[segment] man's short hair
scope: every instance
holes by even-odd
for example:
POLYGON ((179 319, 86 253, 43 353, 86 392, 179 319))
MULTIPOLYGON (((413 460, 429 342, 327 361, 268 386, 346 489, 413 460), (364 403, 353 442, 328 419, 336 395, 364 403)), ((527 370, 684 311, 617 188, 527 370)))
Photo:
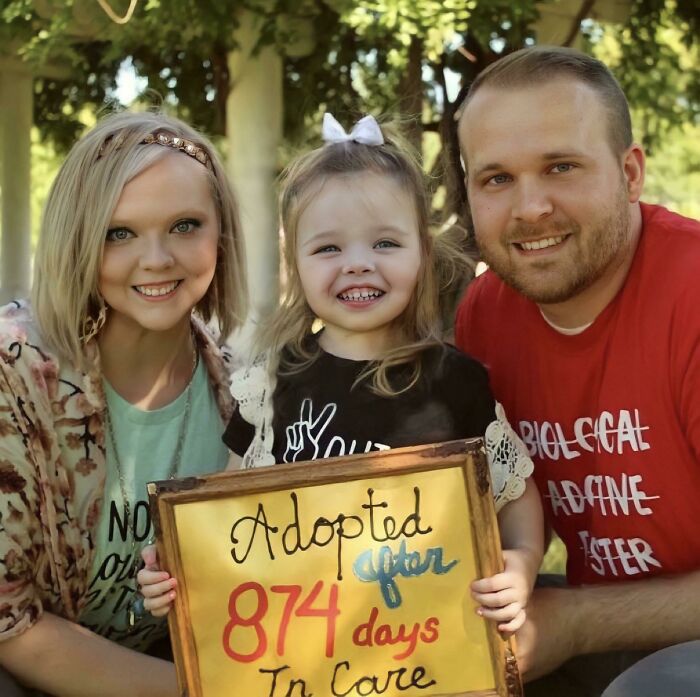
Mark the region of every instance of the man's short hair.
POLYGON ((487 86, 498 88, 517 88, 531 86, 539 86, 546 82, 563 77, 575 79, 589 86, 599 94, 602 103, 608 114, 608 129, 610 146, 615 154, 620 154, 632 144, 632 130, 628 102, 619 84, 608 68, 600 61, 575 49, 553 46, 536 46, 516 51, 498 60, 479 73, 471 85, 464 102, 462 113, 478 89, 487 86))

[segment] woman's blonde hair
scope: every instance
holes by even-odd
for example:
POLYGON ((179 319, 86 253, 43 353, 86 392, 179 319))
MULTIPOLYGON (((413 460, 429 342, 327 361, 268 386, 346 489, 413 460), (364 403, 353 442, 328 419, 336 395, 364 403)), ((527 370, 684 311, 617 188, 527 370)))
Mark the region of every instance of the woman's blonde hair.
POLYGON ((257 349, 269 351, 273 359, 273 368, 279 367, 280 372, 295 372, 307 366, 317 358, 320 352, 316 344, 307 340, 316 317, 305 298, 296 263, 298 226, 301 215, 329 178, 368 172, 389 177, 414 199, 421 254, 421 263, 413 296, 406 309, 395 322, 406 343, 384 353, 364 370, 357 380, 371 379, 371 389, 381 395, 390 396, 403 392, 415 384, 421 374, 421 357, 424 350, 440 343, 439 295, 441 287, 469 263, 454 244, 430 233, 430 201, 424 175, 416 154, 394 126, 383 124, 382 129, 385 143, 381 145, 366 145, 355 142, 330 143, 304 154, 293 160, 282 174, 280 197, 280 219, 284 234, 283 259, 286 275, 286 286, 280 307, 262 327, 257 343, 257 349), (399 366, 408 368, 406 379, 402 379, 400 385, 389 379, 389 369, 399 366))
POLYGON ((243 241, 238 215, 238 206, 222 165, 212 144, 195 130, 177 118, 154 112, 138 113, 124 112, 106 117, 75 144, 62 165, 53 183, 45 204, 35 259, 32 297, 35 314, 44 338, 59 355, 77 367, 85 368, 85 326, 95 326, 104 304, 97 290, 105 239, 111 217, 125 184, 176 148, 150 141, 159 134, 189 141, 200 151, 197 158, 207 170, 219 219, 219 237, 216 270, 210 287, 195 309, 205 321, 217 318, 222 340, 241 324, 245 316, 248 302, 243 241))

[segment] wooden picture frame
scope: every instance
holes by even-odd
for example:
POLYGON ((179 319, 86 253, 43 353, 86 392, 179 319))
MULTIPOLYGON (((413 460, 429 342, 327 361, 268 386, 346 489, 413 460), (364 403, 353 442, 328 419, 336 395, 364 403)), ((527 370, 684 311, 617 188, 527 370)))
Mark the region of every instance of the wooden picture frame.
POLYGON ((239 693, 249 697, 364 697, 368 695, 456 697, 522 697, 522 688, 512 641, 499 635, 495 623, 478 617, 468 589, 468 580, 501 572, 502 559, 487 462, 481 438, 184 479, 150 483, 149 495, 161 566, 178 580, 177 597, 168 619, 182 697, 225 697, 239 693))

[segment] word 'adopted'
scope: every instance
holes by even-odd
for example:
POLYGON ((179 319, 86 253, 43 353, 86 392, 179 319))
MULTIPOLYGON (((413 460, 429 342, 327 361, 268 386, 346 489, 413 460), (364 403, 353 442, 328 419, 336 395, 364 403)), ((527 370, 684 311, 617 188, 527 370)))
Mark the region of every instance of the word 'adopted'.
POLYGON ((314 547, 325 547, 335 540, 337 559, 337 580, 342 580, 342 541, 362 536, 367 524, 372 538, 376 543, 428 534, 432 531, 432 526, 421 527, 420 498, 420 488, 413 487, 414 501, 413 512, 407 515, 400 524, 394 516, 386 514, 381 516, 379 510, 388 508, 389 504, 385 501, 374 502, 374 489, 367 488, 368 501, 360 506, 368 515, 368 522, 359 515, 347 515, 341 512, 333 519, 321 516, 316 519, 310 529, 302 531, 300 523, 299 502, 296 492, 291 492, 292 519, 280 534, 281 527, 270 523, 264 504, 260 502, 255 516, 244 516, 234 521, 230 534, 232 559, 238 564, 243 564, 251 552, 259 529, 263 535, 269 560, 274 560, 276 551, 291 556, 314 547))

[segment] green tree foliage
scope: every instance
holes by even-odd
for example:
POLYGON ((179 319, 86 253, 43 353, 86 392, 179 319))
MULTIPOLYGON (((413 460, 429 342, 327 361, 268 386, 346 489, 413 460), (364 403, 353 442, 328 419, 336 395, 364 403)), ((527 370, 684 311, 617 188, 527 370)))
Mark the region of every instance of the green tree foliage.
POLYGON ((624 25, 592 28, 587 33, 592 50, 613 69, 638 117, 642 139, 647 149, 654 150, 670 132, 688 124, 700 124, 700 2, 696 0, 679 0, 672 2, 665 0, 635 0, 629 19, 624 25))
POLYGON ((676 129, 668 133, 664 138, 663 144, 655 148, 647 161, 647 169, 645 185, 645 198, 652 202, 661 204, 689 217, 700 219, 700 200, 698 196, 700 189, 700 125, 685 124, 681 129, 676 129))
MULTIPOLYGON (((362 111, 409 117, 410 136, 420 146, 424 132, 436 132, 447 139, 455 106, 449 84, 466 84, 483 68, 502 55, 537 41, 538 5, 532 0, 233 0, 140 0, 132 20, 124 26, 111 22, 95 0, 0 0, 0 42, 37 68, 35 118, 43 138, 50 138, 60 150, 73 142, 81 126, 78 112, 87 105, 98 111, 113 99, 117 69, 128 56, 139 74, 147 77, 149 92, 174 105, 182 116, 212 134, 224 134, 226 97, 235 84, 228 71, 227 53, 236 47, 235 34, 241 11, 257 14, 261 29, 258 47, 273 44, 284 58, 284 131, 288 142, 303 143, 310 133, 317 134, 320 115, 328 108, 345 121, 362 111)), ((581 0, 581 12, 571 29, 570 41, 581 29, 590 50, 599 51, 614 68, 644 126, 645 144, 654 146, 673 129, 685 123, 696 123, 700 112, 700 77, 698 63, 700 0, 631 0, 631 13, 625 25, 604 27, 586 19, 593 1, 581 0)), ((446 208, 459 208, 458 185, 448 183, 446 208)), ((109 0, 116 13, 125 13, 130 0, 109 0)))
POLYGON ((103 41, 77 42, 68 29, 72 23, 71 2, 66 3, 48 19, 39 12, 33 0, 1 0, 0 5, 0 42, 4 54, 17 54, 19 58, 26 61, 39 77, 35 81, 35 122, 39 127, 42 139, 48 139, 63 150, 73 143, 83 127, 76 115, 86 105, 94 105, 97 109, 109 102, 108 91, 113 84, 120 61, 114 58, 110 61, 103 57, 103 41))

